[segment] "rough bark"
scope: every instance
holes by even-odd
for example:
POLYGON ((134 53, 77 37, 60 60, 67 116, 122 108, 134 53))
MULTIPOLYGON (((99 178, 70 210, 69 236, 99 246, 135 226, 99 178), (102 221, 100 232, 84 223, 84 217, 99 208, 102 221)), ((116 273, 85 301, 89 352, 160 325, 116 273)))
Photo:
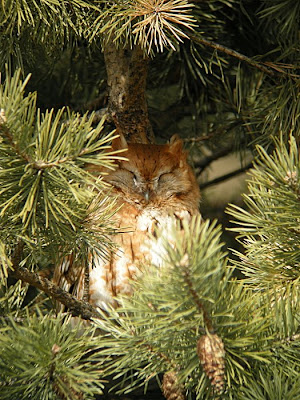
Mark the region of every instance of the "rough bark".
POLYGON ((10 275, 27 283, 35 287, 49 295, 51 297, 65 305, 73 316, 80 316, 86 320, 90 320, 94 318, 101 318, 101 316, 94 307, 84 301, 81 301, 77 299, 69 293, 57 286, 47 279, 36 274, 23 267, 19 266, 14 266, 14 270, 10 274, 10 275))
POLYGON ((107 75, 107 81, 109 97, 108 106, 108 110, 119 132, 123 134, 129 142, 154 143, 154 138, 153 131, 149 120, 147 103, 146 98, 146 85, 148 66, 148 60, 139 46, 135 46, 131 49, 127 47, 116 46, 111 38, 105 42, 103 46, 107 75))

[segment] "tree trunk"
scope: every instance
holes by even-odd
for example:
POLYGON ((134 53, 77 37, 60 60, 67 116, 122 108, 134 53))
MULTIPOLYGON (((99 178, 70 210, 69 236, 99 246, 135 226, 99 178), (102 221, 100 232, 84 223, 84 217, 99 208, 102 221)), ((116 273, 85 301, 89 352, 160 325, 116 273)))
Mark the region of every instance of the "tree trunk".
POLYGON ((129 142, 154 143, 154 134, 149 120, 147 103, 146 98, 146 85, 148 65, 148 59, 139 46, 135 46, 131 49, 128 47, 117 47, 111 38, 104 43, 104 53, 107 75, 107 81, 109 97, 108 108, 110 114, 119 132, 122 133, 129 142))

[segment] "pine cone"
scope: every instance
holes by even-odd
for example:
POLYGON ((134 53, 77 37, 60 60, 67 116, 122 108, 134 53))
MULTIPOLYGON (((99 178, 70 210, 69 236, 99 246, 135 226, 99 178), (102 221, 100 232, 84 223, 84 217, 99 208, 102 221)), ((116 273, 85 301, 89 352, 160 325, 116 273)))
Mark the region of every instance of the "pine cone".
POLYGON ((174 371, 170 371, 170 372, 165 373, 163 377, 162 388, 163 393, 164 397, 168 400, 185 400, 186 398, 183 392, 183 386, 179 384, 178 383, 177 375, 174 371))
POLYGON ((205 335, 200 338, 197 343, 197 353, 204 370, 211 382, 211 384, 215 393, 220 394, 223 392, 225 383, 224 379, 225 361, 224 359, 225 355, 224 344, 221 338, 216 334, 208 334, 210 335, 205 335))

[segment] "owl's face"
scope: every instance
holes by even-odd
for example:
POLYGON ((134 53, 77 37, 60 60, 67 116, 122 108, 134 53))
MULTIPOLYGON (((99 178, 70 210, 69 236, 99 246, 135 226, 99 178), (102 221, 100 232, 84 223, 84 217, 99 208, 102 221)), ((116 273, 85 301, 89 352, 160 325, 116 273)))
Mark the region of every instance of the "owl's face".
MULTIPOLYGON (((124 156, 129 160, 125 161, 120 161, 116 170, 109 173, 105 180, 111 184, 119 194, 123 200, 135 205, 139 208, 151 207, 172 206, 173 202, 177 204, 193 194, 196 207, 198 207, 199 197, 199 190, 194 176, 186 160, 186 155, 182 148, 182 142, 176 138, 169 144, 164 145, 144 144, 128 144, 123 141, 123 147, 126 143, 127 150, 124 156)), ((120 148, 120 140, 117 147, 120 148)))

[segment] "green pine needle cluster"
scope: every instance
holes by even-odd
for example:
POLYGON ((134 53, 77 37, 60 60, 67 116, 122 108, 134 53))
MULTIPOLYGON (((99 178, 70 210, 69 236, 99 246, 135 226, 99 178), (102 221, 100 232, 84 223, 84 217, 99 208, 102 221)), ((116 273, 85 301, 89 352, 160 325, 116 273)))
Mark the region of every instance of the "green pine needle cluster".
POLYGON ((146 53, 154 55, 153 50, 162 52, 166 48, 176 49, 175 45, 183 41, 183 38, 188 38, 188 35, 183 31, 192 29, 195 25, 196 21, 192 15, 191 10, 193 5, 186 0, 171 0, 166 2, 157 0, 128 0, 130 1, 108 2, 101 2, 103 10, 95 20, 90 29, 90 40, 94 40, 101 33, 113 38, 116 43, 123 45, 128 43, 131 46, 138 43, 144 49, 146 53))
POLYGON ((23 400, 28 399, 42 400, 51 399, 93 399, 95 394, 101 394, 103 386, 101 379, 101 362, 94 351, 97 347, 98 340, 94 337, 94 329, 85 327, 85 330, 79 324, 75 329, 71 329, 69 318, 65 319, 61 316, 56 317, 50 314, 44 315, 26 315, 20 324, 12 318, 7 319, 5 323, 2 322, 0 341, 1 354, 0 365, 0 398, 8 400, 14 398, 23 400))
MULTIPOLYGON (((121 157, 109 150, 109 143, 115 137, 113 132, 109 134, 102 134, 104 119, 95 128, 92 124, 93 116, 80 116, 65 109, 54 112, 53 110, 42 113, 36 110, 36 93, 23 94, 28 78, 22 83, 19 70, 11 79, 7 79, 5 83, 0 89, 0 106, 1 110, 0 133, 0 198, 1 256, 4 260, 10 251, 5 252, 5 246, 11 247, 21 240, 26 243, 25 252, 34 265, 43 252, 56 256, 60 253, 73 251, 84 258, 91 249, 104 255, 112 244, 109 238, 116 230, 110 218, 115 211, 115 201, 107 197, 107 188, 101 179, 96 178, 84 167, 89 163, 101 168, 113 168, 115 160, 121 157)), ((7 263, 3 262, 2 275, 6 275, 7 263)))
POLYGON ((25 0, 8 0, 0 2, 0 24, 1 28, 0 43, 0 61, 1 67, 8 63, 13 69, 17 66, 23 69, 26 65, 35 63, 34 57, 41 54, 54 57, 58 48, 72 47, 79 37, 83 37, 87 28, 86 24, 92 11, 96 8, 91 1, 77 0, 64 1, 50 0, 27 1, 25 0), (42 50, 46 45, 46 51, 42 50))
POLYGON ((250 381, 244 388, 240 389, 242 393, 240 397, 241 400, 276 400, 280 399, 285 400, 296 400, 300 399, 299 382, 298 384, 299 377, 290 376, 286 375, 280 367, 278 369, 274 369, 274 372, 272 373, 266 369, 260 369, 257 380, 250 381))
POLYGON ((239 266, 247 278, 247 282, 257 289, 265 290, 272 289, 279 291, 289 285, 299 286, 300 264, 300 250, 299 245, 300 229, 299 225, 300 217, 300 209, 299 205, 300 187, 299 176, 300 172, 299 153, 298 147, 295 137, 291 136, 288 148, 281 140, 276 140, 276 150, 270 155, 261 147, 257 147, 260 158, 251 172, 248 183, 249 193, 244 195, 246 210, 236 206, 230 206, 229 212, 236 220, 239 227, 233 229, 239 233, 240 238, 246 250, 246 255, 240 255, 242 262, 239 266))

